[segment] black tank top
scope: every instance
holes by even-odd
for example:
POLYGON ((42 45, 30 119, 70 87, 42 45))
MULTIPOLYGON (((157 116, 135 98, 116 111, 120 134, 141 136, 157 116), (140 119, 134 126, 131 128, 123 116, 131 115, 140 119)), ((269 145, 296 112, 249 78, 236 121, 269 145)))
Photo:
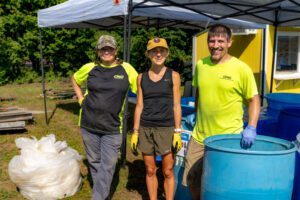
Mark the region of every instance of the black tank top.
POLYGON ((143 110, 141 116, 141 125, 147 127, 167 127, 174 126, 173 98, 173 90, 172 69, 167 68, 162 78, 158 82, 153 82, 149 77, 148 71, 142 74, 141 85, 142 90, 143 94, 143 110))

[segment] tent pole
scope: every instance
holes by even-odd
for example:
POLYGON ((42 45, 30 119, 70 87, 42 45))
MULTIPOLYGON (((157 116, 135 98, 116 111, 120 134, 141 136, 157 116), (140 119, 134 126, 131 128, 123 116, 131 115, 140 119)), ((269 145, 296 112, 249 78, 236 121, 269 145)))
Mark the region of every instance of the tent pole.
POLYGON ((44 99, 44 104, 45 120, 46 124, 48 125, 47 108, 46 101, 46 97, 45 80, 44 69, 43 58, 42 41, 42 33, 41 28, 39 28, 40 44, 40 64, 42 75, 42 91, 44 99))
MULTIPOLYGON (((132 0, 129 1, 128 10, 128 20, 125 15, 124 22, 124 33, 124 42, 127 38, 127 40, 126 47, 124 43, 124 51, 123 55, 127 57, 125 57, 126 62, 130 63, 130 48, 131 42, 130 44, 131 36, 131 24, 132 4, 132 0)), ((124 107, 123 122, 122 139, 122 143, 121 162, 123 164, 120 164, 124 167, 126 163, 126 155, 127 149, 126 151, 127 132, 128 112, 128 95, 126 95, 125 103, 124 107)))
POLYGON ((159 18, 157 18, 157 22, 156 26, 157 32, 157 36, 160 37, 160 22, 159 18))
POLYGON ((276 8, 275 12, 275 16, 274 29, 275 27, 274 34, 273 51, 272 64, 272 68, 270 82, 270 93, 272 93, 273 89, 273 81, 274 77, 275 61, 276 58, 274 57, 277 55, 275 55, 277 47, 277 37, 278 21, 278 11, 276 8))
MULTIPOLYGON (((126 146, 127 128, 127 109, 128 99, 127 94, 125 101, 125 103, 123 115, 123 121, 122 138, 121 156, 121 163, 122 167, 124 167, 126 163, 126 146)), ((124 18, 124 24, 123 41, 123 60, 126 61, 127 61, 127 27, 128 19, 127 21, 127 16, 125 13, 124 18)))
POLYGON ((127 48, 127 16, 125 13, 124 18, 124 23, 123 38, 123 60, 126 61, 127 61, 127 54, 126 56, 127 48))
POLYGON ((128 36, 127 40, 128 38, 127 43, 127 62, 131 63, 130 62, 130 55, 131 39, 131 29, 132 13, 132 0, 129 0, 128 11, 128 36))
POLYGON ((265 61, 266 51, 265 53, 266 47, 266 43, 265 45, 266 37, 266 26, 263 30, 262 47, 262 59, 261 63, 262 61, 261 68, 261 97, 260 95, 261 101, 261 106, 263 106, 264 95, 264 91, 265 83, 264 85, 265 79, 265 61))
POLYGON ((270 93, 272 93, 273 89, 273 82, 274 76, 275 62, 276 57, 275 59, 276 54, 275 56, 277 45, 277 27, 278 29, 277 25, 275 25, 274 36, 273 50, 272 65, 271 75, 270 82, 270 93))

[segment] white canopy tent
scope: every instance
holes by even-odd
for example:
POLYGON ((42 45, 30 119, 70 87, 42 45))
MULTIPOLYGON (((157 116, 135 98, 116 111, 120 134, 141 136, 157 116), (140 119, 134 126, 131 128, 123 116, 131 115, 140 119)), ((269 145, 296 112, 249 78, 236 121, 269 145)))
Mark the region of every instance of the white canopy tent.
MULTIPOLYGON (((49 8, 43 9, 38 11, 38 26, 42 28, 45 27, 81 28, 101 28, 103 29, 119 27, 123 27, 124 16, 132 15, 132 26, 135 27, 152 25, 156 23, 156 19, 161 19, 165 22, 164 26, 173 26, 183 28, 190 28, 194 29, 203 28, 208 21, 217 21, 218 16, 209 14, 200 14, 191 10, 174 6, 165 6, 162 4, 144 0, 121 0, 119 4, 115 4, 113 0, 70 0, 49 8)), ((220 23, 228 24, 237 27, 258 28, 262 28, 262 26, 256 23, 248 22, 235 19, 221 19, 220 23)))
POLYGON ((213 19, 233 18, 255 22, 257 23, 270 24, 281 26, 300 26, 300 0, 151 0, 164 5, 165 6, 174 6, 181 7, 186 9, 191 10, 200 14, 207 15, 204 13, 208 13, 219 16, 213 19))
POLYGON ((90 28, 109 29, 119 27, 124 28, 124 53, 127 55, 124 55, 123 59, 129 61, 131 57, 129 53, 131 28, 146 26, 169 27, 175 27, 200 30, 206 28, 209 23, 222 23, 227 24, 234 28, 264 28, 264 26, 256 23, 243 21, 236 19, 226 19, 213 20, 218 18, 218 16, 208 14, 202 15, 188 9, 172 6, 165 6, 161 4, 145 0, 122 0, 117 5, 114 0, 69 0, 64 3, 45 9, 39 10, 38 15, 38 26, 42 28, 48 27, 65 28, 90 28))
MULTIPOLYGON (((145 0, 123 0, 119 1, 113 0, 70 0, 63 3, 49 8, 43 9, 38 11, 38 27, 43 28, 49 27, 56 28, 90 28, 109 29, 119 27, 123 27, 124 33, 124 51, 123 60, 130 61, 130 48, 131 28, 146 26, 173 27, 195 29, 200 30, 206 28, 208 24, 215 23, 223 23, 229 25, 234 28, 264 28, 264 25, 251 22, 247 22, 236 19, 218 19, 218 16, 210 14, 200 14, 190 9, 182 8, 170 5, 166 6, 162 4, 145 0)), ((41 60, 43 87, 44 103, 46 123, 48 123, 47 117, 46 94, 44 78, 43 62, 41 60)), ((125 142, 123 141, 122 155, 123 161, 125 160, 126 150, 125 142)), ((122 139, 126 141, 126 133, 122 139)), ((127 127, 124 125, 124 134, 127 127)), ((42 46, 42 40, 40 40, 41 46, 42 46)), ((42 54, 42 48, 41 49, 41 56, 42 54)), ((40 29, 40 34, 42 33, 40 29)))
MULTIPOLYGON (((255 22, 257 23, 270 24, 275 26, 273 51, 272 70, 270 81, 270 93, 272 93, 273 85, 273 79, 275 67, 275 54, 277 46, 277 26, 300 26, 300 0, 151 0, 154 2, 160 3, 167 7, 170 6, 174 6, 184 8, 205 16, 209 13, 218 17, 214 17, 211 19, 218 20, 228 18, 232 18, 255 22)), ((264 71, 261 73, 265 73, 264 71)))

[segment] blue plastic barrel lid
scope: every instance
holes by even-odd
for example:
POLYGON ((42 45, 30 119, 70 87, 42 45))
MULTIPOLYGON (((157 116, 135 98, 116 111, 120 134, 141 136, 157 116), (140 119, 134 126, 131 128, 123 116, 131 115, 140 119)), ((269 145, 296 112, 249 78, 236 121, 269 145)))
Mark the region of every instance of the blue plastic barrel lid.
POLYGON ((205 146, 206 146, 213 149, 218 149, 216 150, 231 152, 245 154, 262 154, 266 155, 279 154, 283 154, 290 153, 296 151, 296 147, 293 143, 286 140, 281 139, 267 136, 264 136, 258 135, 255 142, 250 149, 244 150, 246 149, 241 148, 240 144, 241 136, 240 134, 221 134, 219 135, 211 136, 205 139, 204 142, 205 146))

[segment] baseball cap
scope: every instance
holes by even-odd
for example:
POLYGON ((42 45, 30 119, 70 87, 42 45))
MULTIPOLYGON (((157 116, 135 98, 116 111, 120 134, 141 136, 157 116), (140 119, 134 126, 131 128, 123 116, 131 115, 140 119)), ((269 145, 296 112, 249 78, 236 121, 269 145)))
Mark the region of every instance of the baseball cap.
POLYGON ((98 40, 96 45, 96 49, 99 50, 104 47, 109 46, 107 47, 111 47, 115 49, 117 48, 117 43, 114 37, 109 35, 103 35, 101 36, 100 36, 98 40))
POLYGON ((147 51, 148 51, 154 48, 159 47, 163 47, 167 49, 168 49, 168 45, 165 39, 163 38, 154 38, 150 40, 149 39, 147 46, 147 51))

